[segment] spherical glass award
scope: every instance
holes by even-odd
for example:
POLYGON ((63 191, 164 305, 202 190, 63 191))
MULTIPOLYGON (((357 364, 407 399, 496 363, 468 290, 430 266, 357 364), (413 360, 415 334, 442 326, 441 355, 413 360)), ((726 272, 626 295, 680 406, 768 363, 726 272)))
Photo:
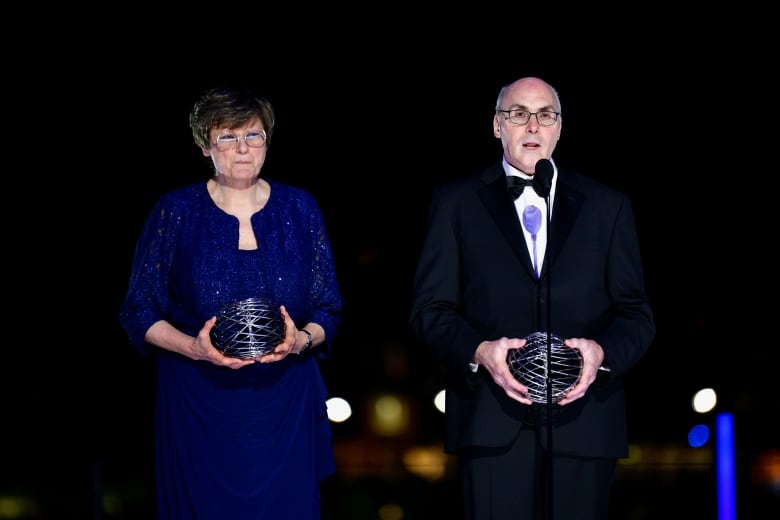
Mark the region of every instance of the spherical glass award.
POLYGON ((228 304, 222 307, 218 313, 216 323, 211 332, 211 339, 214 346, 226 356, 247 359, 257 357, 272 351, 274 347, 283 341, 285 334, 285 324, 277 303, 267 298, 250 298, 228 304))
POLYGON ((552 395, 552 402, 557 403, 579 380, 582 368, 582 357, 579 350, 564 345, 564 339, 558 335, 550 334, 550 355, 548 364, 548 332, 535 332, 526 337, 527 343, 523 348, 509 350, 507 357, 509 368, 513 375, 519 382, 528 387, 528 397, 536 403, 546 403, 548 399, 547 379, 549 374, 551 379, 552 395))

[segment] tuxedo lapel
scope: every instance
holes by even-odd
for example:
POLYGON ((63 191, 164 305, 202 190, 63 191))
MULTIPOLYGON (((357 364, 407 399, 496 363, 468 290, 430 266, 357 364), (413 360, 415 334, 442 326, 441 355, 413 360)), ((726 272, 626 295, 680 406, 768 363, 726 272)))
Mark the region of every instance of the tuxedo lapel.
POLYGON ((528 251, 520 221, 513 202, 507 190, 505 175, 499 163, 496 173, 496 168, 491 169, 483 179, 487 183, 480 190, 478 195, 518 259, 525 267, 531 277, 535 277, 534 269, 528 251))
POLYGON ((547 243, 541 278, 546 275, 550 267, 554 265, 556 259, 560 253, 568 237, 583 203, 584 199, 582 192, 569 182, 564 174, 562 175, 559 168, 556 184, 552 218, 548 230, 547 243))

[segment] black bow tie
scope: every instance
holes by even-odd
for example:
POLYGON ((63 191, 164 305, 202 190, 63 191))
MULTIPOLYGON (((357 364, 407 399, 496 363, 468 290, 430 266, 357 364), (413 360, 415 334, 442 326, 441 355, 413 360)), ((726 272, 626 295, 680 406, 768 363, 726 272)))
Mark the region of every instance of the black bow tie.
POLYGON ((511 175, 506 177, 507 187, 510 194, 512 194, 514 200, 516 200, 523 192, 526 186, 530 186, 536 191, 539 196, 544 197, 543 192, 535 181, 536 177, 529 179, 522 178, 518 176, 511 175))

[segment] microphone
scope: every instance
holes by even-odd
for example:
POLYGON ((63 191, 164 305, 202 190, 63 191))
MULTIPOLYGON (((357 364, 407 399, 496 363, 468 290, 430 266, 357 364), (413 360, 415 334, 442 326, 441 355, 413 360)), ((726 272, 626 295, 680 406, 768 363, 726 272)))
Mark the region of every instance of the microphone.
POLYGON ((542 197, 547 198, 551 190, 554 171, 553 165, 549 159, 540 159, 535 166, 535 173, 533 179, 535 191, 542 197))

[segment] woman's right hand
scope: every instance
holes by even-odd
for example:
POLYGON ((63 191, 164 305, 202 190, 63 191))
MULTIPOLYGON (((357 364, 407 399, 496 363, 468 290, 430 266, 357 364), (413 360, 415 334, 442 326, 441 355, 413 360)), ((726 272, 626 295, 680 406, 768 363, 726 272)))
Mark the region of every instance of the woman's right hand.
POLYGON ((205 322, 203 327, 194 340, 191 347, 192 358, 198 360, 205 360, 219 366, 223 366, 234 369, 237 369, 254 363, 255 359, 243 359, 224 355, 212 344, 210 333, 216 323, 216 315, 205 322))

